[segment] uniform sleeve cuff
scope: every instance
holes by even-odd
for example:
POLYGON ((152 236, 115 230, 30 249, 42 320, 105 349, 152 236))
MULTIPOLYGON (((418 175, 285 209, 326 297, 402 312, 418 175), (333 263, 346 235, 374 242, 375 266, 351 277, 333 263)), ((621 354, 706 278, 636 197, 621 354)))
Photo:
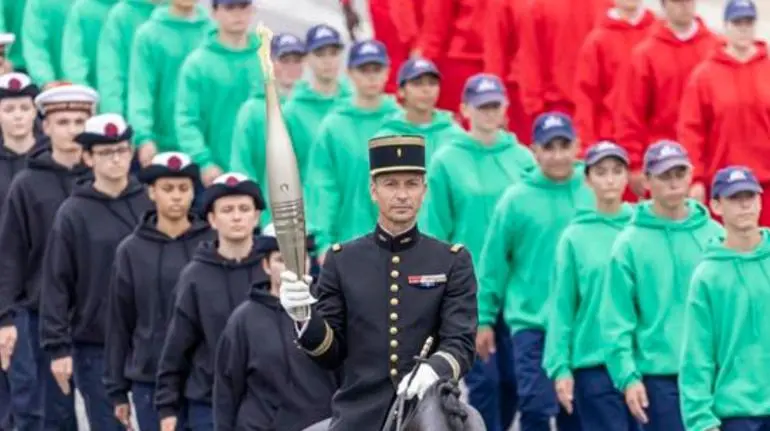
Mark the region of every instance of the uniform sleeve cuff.
POLYGON ((128 394, 124 392, 118 392, 120 393, 116 393, 110 394, 110 398, 112 401, 114 406, 122 405, 124 404, 128 404, 129 402, 128 398, 128 394))
POLYGON ((333 331, 325 320, 316 313, 311 313, 311 318, 307 323, 303 333, 298 340, 299 344, 310 356, 320 356, 327 352, 331 346, 334 338, 333 331))
POLYGON ((449 352, 439 350, 430 357, 427 362, 436 372, 441 378, 450 378, 457 382, 460 379, 462 370, 459 363, 452 354, 448 353, 449 352))
POLYGON ((176 417, 178 414, 177 409, 173 407, 167 406, 163 407, 159 407, 158 412, 161 420, 170 417, 176 417))
POLYGON ((71 351, 71 347, 67 345, 60 345, 44 349, 50 354, 51 360, 55 360, 67 357, 71 357, 72 355, 71 351))
POLYGON ((14 316, 13 312, 8 312, 1 316, 0 317, 0 327, 6 327, 14 325, 14 316))

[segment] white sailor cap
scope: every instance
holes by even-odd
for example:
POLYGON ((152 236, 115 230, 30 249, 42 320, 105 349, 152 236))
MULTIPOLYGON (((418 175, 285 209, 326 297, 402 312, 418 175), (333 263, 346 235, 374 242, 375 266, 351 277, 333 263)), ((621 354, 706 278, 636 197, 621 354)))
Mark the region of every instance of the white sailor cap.
POLYGON ((130 140, 133 136, 133 131, 120 114, 108 113, 91 117, 86 121, 84 131, 76 136, 74 140, 83 146, 84 150, 89 150, 95 145, 115 144, 130 140))
POLYGON ((163 152, 154 156, 150 164, 139 171, 137 176, 140 181, 146 184, 152 184, 160 178, 189 178, 195 181, 199 175, 199 170, 197 165, 193 163, 189 156, 180 152, 163 152))
POLYGON ((33 83, 28 75, 16 72, 12 72, 0 76, 0 99, 13 98, 29 97, 34 99, 39 93, 39 88, 33 83))
POLYGON ((215 179, 209 187, 204 192, 202 198, 202 206, 205 213, 208 213, 212 210, 214 202, 220 198, 233 195, 244 195, 252 197, 254 200, 256 209, 261 210, 265 210, 265 202, 258 183, 250 179, 246 176, 240 173, 234 172, 230 172, 221 175, 215 179))
POLYGON ((35 99, 35 103, 39 111, 44 115, 60 111, 84 111, 92 115, 95 109, 95 105, 99 102, 99 94, 93 89, 86 86, 67 83, 53 83, 51 87, 38 95, 35 99))
POLYGON ((4 46, 9 45, 14 43, 16 39, 16 37, 14 33, 10 33, 4 32, 5 33, 0 33, 0 46, 4 46))

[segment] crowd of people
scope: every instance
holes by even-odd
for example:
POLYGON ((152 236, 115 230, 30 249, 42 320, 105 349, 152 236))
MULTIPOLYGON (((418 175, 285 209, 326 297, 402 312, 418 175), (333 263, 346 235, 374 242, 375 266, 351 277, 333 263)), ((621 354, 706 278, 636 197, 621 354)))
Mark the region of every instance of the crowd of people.
MULTIPOLYGON (((330 430, 380 429, 395 395, 421 399, 436 382, 465 380, 469 399, 491 431, 507 431, 518 415, 521 431, 549 431, 554 418, 560 431, 770 431, 770 379, 765 371, 770 327, 764 322, 770 266, 770 166, 770 62, 765 42, 756 39, 757 7, 751 0, 726 0, 723 35, 711 32, 695 14, 696 0, 661 0, 662 16, 645 9, 642 0, 370 0, 375 38, 346 43, 338 28, 319 22, 302 35, 278 32, 269 40, 250 29, 259 12, 252 0, 212 0, 210 8, 194 0, 0 0, 0 353, 0 430, 78 430, 73 392, 82 394, 91 430, 142 429, 299 431, 317 423, 330 430), (302 183, 308 230, 308 274, 287 272, 272 223, 266 162, 267 88, 276 85, 302 183), (434 342, 426 360, 414 364, 427 336, 434 342), (268 49, 272 68, 258 53, 268 49)), ((340 0, 348 32, 355 38, 360 13, 350 1, 340 0)))

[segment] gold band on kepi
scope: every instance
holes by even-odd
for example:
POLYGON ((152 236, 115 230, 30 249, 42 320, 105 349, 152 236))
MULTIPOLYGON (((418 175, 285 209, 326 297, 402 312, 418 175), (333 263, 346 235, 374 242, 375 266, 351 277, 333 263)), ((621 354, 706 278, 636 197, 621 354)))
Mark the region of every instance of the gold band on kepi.
POLYGON ((425 138, 415 135, 392 135, 373 138, 369 140, 370 175, 374 176, 378 174, 400 172, 425 172, 425 138))

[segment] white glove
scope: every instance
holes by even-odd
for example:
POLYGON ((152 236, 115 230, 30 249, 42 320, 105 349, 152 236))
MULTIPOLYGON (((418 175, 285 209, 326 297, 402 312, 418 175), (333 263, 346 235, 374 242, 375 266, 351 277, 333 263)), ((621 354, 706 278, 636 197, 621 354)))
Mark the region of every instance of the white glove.
POLYGON ((281 280, 280 291, 280 303, 292 319, 296 322, 303 322, 309 320, 310 316, 310 306, 318 301, 310 294, 310 285, 312 282, 312 277, 305 275, 302 280, 299 280, 296 274, 290 271, 283 271, 280 276, 281 280))
POLYGON ((430 365, 424 363, 417 368, 414 378, 409 385, 412 374, 416 371, 413 371, 404 376, 398 386, 397 395, 400 395, 406 393, 406 398, 411 400, 415 396, 421 399, 428 388, 438 381, 439 377, 430 365))

